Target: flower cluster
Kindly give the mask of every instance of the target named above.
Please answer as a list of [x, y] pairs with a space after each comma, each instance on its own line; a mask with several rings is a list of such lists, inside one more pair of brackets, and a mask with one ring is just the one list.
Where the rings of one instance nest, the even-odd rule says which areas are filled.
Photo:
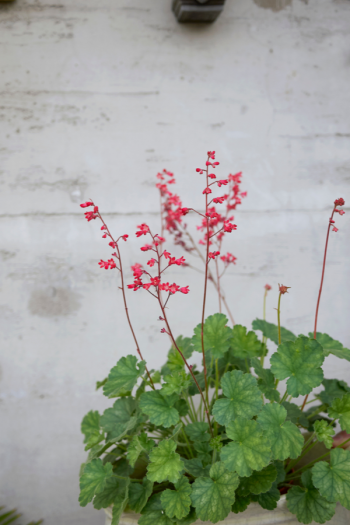
[[341, 209], [338, 209], [338, 206], [344, 206], [345, 204], [345, 202], [343, 198], [339, 198], [334, 201], [334, 209], [331, 217], [329, 221], [331, 226], [332, 226], [332, 231], [336, 232], [339, 230], [338, 229], [335, 225], [335, 221], [333, 218], [334, 213], [338, 213], [340, 215], [344, 215], [345, 213], [345, 211]]

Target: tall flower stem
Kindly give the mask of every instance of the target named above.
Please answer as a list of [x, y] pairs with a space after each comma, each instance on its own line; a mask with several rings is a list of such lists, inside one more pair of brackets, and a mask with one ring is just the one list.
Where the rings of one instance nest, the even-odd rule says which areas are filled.
[[[122, 290], [123, 301], [127, 319], [130, 328], [136, 347], [137, 352], [141, 360], [144, 361], [131, 321], [127, 304], [125, 289], [124, 276], [123, 271], [122, 260], [118, 243], [119, 242], [115, 240], [110, 232], [108, 227], [101, 215], [98, 211], [98, 216], [104, 226], [104, 230], [114, 243], [117, 253], [119, 264], [119, 270], [121, 277], [121, 285], [120, 289]], [[145, 366], [146, 372], [150, 382], [152, 389], [155, 390], [155, 387], [147, 366]]]
[[280, 315], [280, 307], [281, 297], [282, 293], [280, 291], [278, 301], [277, 315], [278, 323], [278, 340], [279, 346], [281, 343], [281, 332]]
[[[207, 290], [208, 274], [208, 265], [209, 243], [209, 219], [206, 215], [207, 232], [206, 239], [206, 246], [205, 269], [205, 278], [204, 285], [203, 304], [202, 310], [201, 331], [201, 340], [202, 346], [203, 364], [205, 384], [206, 398], [207, 404], [209, 405], [208, 385], [206, 364], [204, 342], [204, 331], [205, 311]], [[205, 193], [205, 213], [207, 215], [208, 207], [208, 195], [209, 194]], [[208, 180], [208, 173], [210, 167], [206, 166], [206, 188], [208, 188], [209, 181]], [[209, 155], [208, 160], [209, 162]]]

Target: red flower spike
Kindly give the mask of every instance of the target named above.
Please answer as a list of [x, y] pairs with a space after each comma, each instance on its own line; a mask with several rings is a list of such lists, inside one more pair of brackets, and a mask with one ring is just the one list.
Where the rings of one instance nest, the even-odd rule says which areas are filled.
[[338, 198], [340, 199], [336, 199], [334, 202], [335, 206], [344, 206], [345, 204], [345, 202], [343, 198]]
[[91, 220], [95, 220], [98, 216], [97, 214], [92, 211], [88, 212], [86, 212], [84, 213], [85, 217], [89, 223]]
[[211, 194], [212, 192], [212, 190], [208, 187], [204, 189], [202, 193], [205, 194]]
[[269, 291], [273, 288], [268, 284], [266, 284], [264, 288], [265, 288], [266, 291]]

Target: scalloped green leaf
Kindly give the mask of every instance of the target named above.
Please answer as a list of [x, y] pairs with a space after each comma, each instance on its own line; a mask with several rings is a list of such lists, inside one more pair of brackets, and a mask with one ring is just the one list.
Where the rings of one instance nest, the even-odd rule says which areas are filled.
[[350, 395], [349, 393], [345, 395], [340, 399], [335, 399], [333, 403], [331, 408], [329, 408], [328, 413], [331, 418], [339, 419], [339, 423], [342, 430], [344, 430], [348, 433], [350, 433]]
[[262, 345], [253, 331], [249, 331], [247, 334], [247, 328], [241, 325], [235, 325], [232, 331], [232, 336], [230, 341], [231, 351], [233, 356], [240, 359], [248, 359], [256, 357], [261, 356], [263, 351]]
[[224, 520], [228, 515], [235, 500], [235, 491], [239, 484], [239, 480], [238, 475], [227, 470], [222, 462], [217, 462], [210, 468], [210, 477], [205, 477], [197, 478], [192, 485], [192, 504], [196, 509], [196, 513], [199, 519], [203, 521], [210, 521], [214, 524], [221, 520]]
[[258, 376], [258, 387], [268, 400], [273, 401], [280, 402], [280, 396], [279, 392], [275, 389], [275, 378], [273, 374], [270, 369], [263, 368], [260, 362], [256, 357], [251, 360], [251, 365], [254, 369], [255, 372]]
[[131, 466], [134, 467], [137, 460], [142, 453], [148, 454], [155, 445], [155, 441], [152, 439], [148, 439], [146, 432], [139, 435], [135, 435], [128, 446], [127, 457]]
[[153, 489], [154, 483], [144, 478], [142, 484], [138, 483], [131, 483], [129, 490], [129, 499], [128, 503], [131, 509], [132, 510], [137, 513], [140, 513], [146, 504], [148, 500], [152, 493]]
[[255, 471], [248, 477], [241, 477], [241, 488], [242, 494], [246, 496], [250, 493], [257, 495], [268, 492], [271, 488], [273, 484], [277, 477], [277, 472], [276, 468], [273, 464], [269, 464], [260, 471]]
[[79, 502], [82, 507], [87, 505], [92, 500], [95, 495], [104, 490], [107, 479], [113, 475], [112, 466], [110, 462], [103, 466], [102, 459], [94, 459], [85, 466], [83, 473], [80, 479], [80, 489]]
[[149, 500], [146, 505], [143, 509], [141, 513], [142, 514], [138, 521], [138, 525], [173, 525], [173, 521], [165, 514], [161, 501], [161, 494], [154, 494]]
[[121, 358], [118, 362], [116, 366], [112, 368], [108, 376], [108, 379], [106, 383], [103, 387], [103, 391], [104, 395], [110, 398], [119, 396], [121, 394], [131, 391], [136, 384], [138, 378], [144, 374], [146, 366], [145, 360], [138, 362], [136, 356], [130, 355]]
[[333, 401], [338, 398], [342, 398], [347, 392], [350, 392], [350, 389], [346, 383], [342, 381], [335, 379], [325, 379], [321, 382], [325, 389], [315, 396], [318, 397], [324, 404], [332, 405]]
[[221, 383], [223, 393], [225, 398], [217, 400], [213, 407], [212, 413], [218, 423], [222, 425], [226, 425], [238, 417], [244, 417], [248, 419], [258, 414], [262, 407], [263, 403], [261, 397], [261, 393], [258, 387], [256, 378], [249, 374], [244, 374], [239, 370], [235, 370], [226, 373], [222, 378]]
[[287, 418], [285, 418], [295, 424], [299, 424], [304, 427], [307, 428], [309, 427], [309, 422], [305, 415], [296, 404], [285, 401], [281, 404], [287, 411]]
[[149, 454], [150, 462], [147, 467], [147, 477], [150, 481], [159, 482], [165, 481], [167, 480], [174, 483], [180, 478], [180, 474], [184, 467], [184, 464], [179, 455], [175, 451], [177, 446], [174, 440], [163, 440]]
[[86, 445], [85, 450], [88, 450], [97, 445], [104, 439], [104, 435], [101, 431], [100, 424], [100, 415], [98, 411], [94, 411], [90, 410], [84, 417], [81, 424], [81, 431], [84, 435], [84, 442]]
[[253, 496], [252, 499], [260, 504], [260, 506], [266, 510], [273, 510], [278, 507], [277, 506], [277, 502], [279, 501], [280, 497], [281, 496], [279, 491], [276, 487], [274, 483], [270, 490], [265, 493], [260, 494], [257, 496]]
[[161, 493], [161, 502], [166, 513], [168, 517], [173, 518], [181, 519], [188, 515], [190, 511], [191, 501], [191, 497], [190, 497], [192, 490], [188, 479], [183, 475], [175, 484], [175, 490], [167, 489]]
[[171, 375], [166, 375], [164, 378], [165, 384], [162, 385], [161, 392], [163, 396], [169, 396], [173, 394], [178, 394], [179, 396], [182, 392], [187, 391], [192, 382], [190, 378], [185, 372], [184, 370], [178, 370], [180, 371], [174, 370]]
[[336, 448], [330, 451], [330, 463], [323, 461], [316, 463], [312, 468], [312, 480], [315, 487], [318, 488], [322, 496], [330, 502], [338, 502], [350, 511], [350, 478], [349, 474], [350, 470], [350, 451], [339, 448]]
[[231, 510], [236, 514], [243, 512], [247, 509], [251, 501], [251, 500], [250, 496], [240, 496], [236, 495], [236, 499], [233, 505]]
[[204, 422], [194, 422], [196, 423], [191, 423], [185, 426], [184, 429], [188, 437], [194, 442], [210, 442], [211, 436], [209, 431], [209, 427], [208, 423]]
[[164, 397], [159, 390], [153, 390], [155, 391], [146, 392], [141, 395], [139, 405], [143, 413], [149, 416], [150, 420], [153, 424], [167, 428], [177, 424], [179, 420], [179, 412], [174, 406], [176, 402], [179, 399], [177, 395], [168, 396]]
[[128, 479], [125, 484], [125, 488], [124, 492], [120, 492], [116, 497], [113, 502], [112, 515], [111, 525], [118, 525], [121, 517], [128, 503], [128, 498], [130, 483], [130, 479]]
[[271, 366], [271, 370], [276, 378], [280, 380], [288, 378], [287, 383], [287, 388], [288, 394], [294, 397], [308, 394], [316, 387], [320, 385], [323, 379], [323, 372], [321, 366], [324, 360], [323, 350], [320, 344], [316, 341], [300, 335], [294, 342], [290, 341], [280, 345], [275, 353], [271, 357], [270, 362]]
[[[325, 356], [328, 356], [330, 353], [341, 359], [346, 359], [344, 360], [350, 361], [350, 350], [344, 347], [339, 341], [335, 340], [328, 335], [318, 332], [316, 334], [316, 339], [320, 344], [323, 347]], [[310, 332], [308, 337], [313, 338], [314, 334]]]
[[210, 444], [206, 442], [195, 442], [194, 444], [194, 448], [197, 453], [197, 458], [201, 460], [203, 463], [203, 465], [207, 465], [207, 464], [211, 463], [212, 459], [211, 453], [213, 449], [212, 448]]
[[198, 458], [195, 458], [191, 459], [183, 459], [185, 471], [191, 475], [196, 478], [201, 477], [208, 477], [209, 475], [210, 466], [208, 465], [204, 467], [203, 466], [202, 460]]
[[[210, 351], [213, 358], [216, 359], [221, 358], [228, 350], [230, 346], [230, 341], [232, 330], [227, 326], [228, 320], [224, 314], [217, 313], [208, 317], [205, 321], [204, 326], [204, 344], [205, 352]], [[195, 351], [202, 353], [202, 346], [201, 333], [202, 325], [198, 324], [194, 330], [194, 335], [192, 339], [192, 343]]]
[[176, 520], [176, 525], [191, 525], [191, 524], [196, 522], [197, 520], [197, 516], [194, 508], [192, 506], [190, 512], [185, 518], [184, 518], [180, 520]]
[[107, 441], [118, 441], [137, 425], [138, 420], [134, 413], [136, 409], [136, 402], [130, 397], [127, 397], [116, 400], [112, 408], [105, 410], [100, 420], [101, 426], [107, 433]]
[[276, 403], [270, 403], [264, 406], [257, 419], [258, 423], [264, 431], [264, 433], [270, 443], [274, 459], [281, 460], [287, 459], [289, 457], [296, 459], [300, 454], [304, 444], [304, 439], [298, 428], [290, 421], [286, 421], [287, 416], [287, 412], [285, 408]]
[[335, 432], [333, 427], [329, 425], [326, 421], [322, 420], [318, 420], [314, 422], [314, 430], [316, 434], [318, 441], [323, 442], [327, 448], [331, 448], [333, 444], [333, 440], [332, 436], [334, 436]]
[[[183, 370], [185, 365], [183, 360], [180, 354], [176, 348], [172, 346], [168, 353], [167, 361], [161, 370], [162, 375], [169, 375], [174, 372]], [[190, 358], [194, 350], [191, 338], [180, 336], [176, 340], [176, 344], [183, 354], [186, 359]]]
[[98, 510], [105, 508], [113, 504], [113, 503], [118, 496], [124, 496], [127, 482], [125, 480], [121, 480], [113, 476], [106, 480], [105, 486], [102, 492], [98, 493], [94, 498], [93, 503], [94, 508]]
[[271, 458], [271, 450], [269, 442], [263, 434], [262, 430], [259, 426], [256, 421], [238, 417], [237, 419], [226, 426], [226, 434], [233, 441], [222, 448], [220, 456], [227, 469], [232, 472], [236, 472], [242, 477], [247, 477], [251, 476], [253, 470], [260, 470], [267, 466]]
[[[278, 326], [272, 323], [259, 319], [253, 320], [252, 326], [253, 330], [258, 330], [262, 331], [263, 335], [272, 341], [277, 345], [279, 344], [278, 333]], [[281, 342], [283, 343], [289, 341], [294, 341], [298, 338], [292, 332], [288, 330], [281, 326]]]
[[312, 478], [311, 471], [309, 470], [302, 474], [301, 480], [304, 487], [298, 486], [292, 487], [288, 492], [286, 497], [287, 501], [287, 506], [290, 512], [296, 515], [299, 522], [307, 525], [314, 521], [318, 523], [322, 524], [331, 519], [335, 513], [336, 507], [336, 503], [331, 503], [324, 498], [314, 486], [312, 482]]

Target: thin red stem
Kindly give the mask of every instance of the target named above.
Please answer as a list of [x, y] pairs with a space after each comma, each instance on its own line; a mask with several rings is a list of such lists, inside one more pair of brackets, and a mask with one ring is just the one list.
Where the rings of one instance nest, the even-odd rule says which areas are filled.
[[[144, 361], [143, 357], [141, 353], [139, 345], [130, 319], [126, 298], [125, 289], [123, 270], [121, 257], [118, 243], [114, 239], [102, 217], [100, 213], [98, 212], [99, 217], [105, 227], [105, 230], [109, 236], [115, 244], [115, 249], [116, 247], [119, 262], [120, 266], [121, 284], [121, 288], [122, 292], [125, 311], [129, 326], [136, 345], [136, 349], [139, 356], [142, 361]], [[149, 372], [147, 366], [145, 368], [152, 387], [154, 389], [155, 389], [153, 381]]]
[[[203, 305], [202, 309], [201, 332], [201, 339], [203, 360], [203, 364], [205, 384], [206, 396], [207, 402], [209, 405], [208, 390], [207, 371], [206, 364], [204, 342], [204, 329], [206, 298], [207, 291], [208, 271], [208, 265], [209, 243], [209, 219], [206, 215], [207, 226], [206, 245], [205, 270], [205, 279], [204, 286]], [[205, 212], [207, 215], [208, 207], [208, 195], [206, 192], [205, 197]], [[206, 168], [206, 188], [208, 185], [208, 165]], [[209, 162], [209, 156], [208, 159]]]

